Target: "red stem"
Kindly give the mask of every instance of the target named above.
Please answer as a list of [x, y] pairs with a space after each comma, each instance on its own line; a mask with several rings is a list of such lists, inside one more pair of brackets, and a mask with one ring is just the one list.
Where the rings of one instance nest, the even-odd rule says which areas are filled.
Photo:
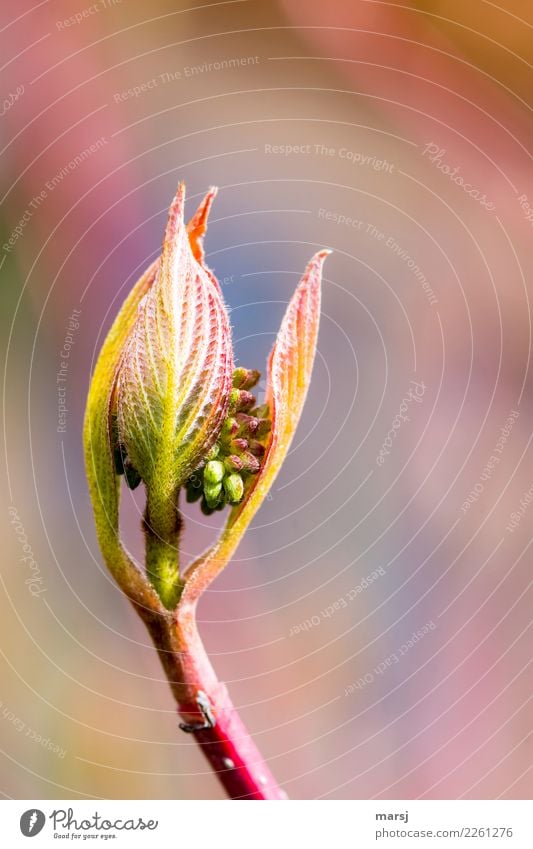
[[[280, 789], [234, 707], [223, 684], [219, 684], [214, 698], [211, 690], [210, 703], [217, 723], [212, 727], [192, 732], [205, 756], [231, 799], [273, 800], [286, 799], [286, 794]], [[179, 710], [182, 715], [187, 717], [187, 721], [201, 722], [203, 717], [199, 710], [190, 705], [180, 705]]]
[[174, 613], [166, 617], [154, 616], [145, 609], [138, 609], [152, 636], [178, 705], [178, 711], [186, 728], [195, 739], [231, 799], [280, 800], [288, 797], [279, 786], [244, 725], [230, 699], [225, 685], [218, 681], [205, 650], [197, 629], [195, 615], [195, 604], [180, 604]]

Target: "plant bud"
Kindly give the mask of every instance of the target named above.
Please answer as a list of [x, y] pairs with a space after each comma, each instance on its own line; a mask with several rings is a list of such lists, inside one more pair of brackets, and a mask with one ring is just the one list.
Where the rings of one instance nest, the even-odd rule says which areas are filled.
[[251, 393], [246, 390], [238, 389], [231, 389], [230, 398], [230, 411], [245, 411], [254, 406], [256, 398]]
[[217, 484], [222, 481], [225, 471], [223, 463], [218, 460], [211, 460], [206, 465], [204, 471], [204, 485], [212, 485]]
[[240, 367], [237, 367], [233, 373], [233, 387], [238, 389], [247, 390], [255, 386], [258, 382], [260, 378], [260, 372], [256, 370], [252, 370]]
[[216, 442], [210, 449], [207, 453], [206, 458], [207, 461], [212, 460], [214, 460], [218, 455], [220, 451], [220, 445]]
[[[329, 251], [323, 249], [312, 258], [288, 306], [268, 362], [265, 403], [259, 406], [249, 390], [258, 383], [259, 372], [242, 368], [234, 369], [229, 322], [218, 282], [204, 262], [203, 239], [214, 190], [210, 190], [186, 229], [183, 218], [184, 188], [181, 184], [170, 210], [161, 257], [150, 265], [127, 297], [102, 348], [92, 377], [84, 425], [85, 462], [100, 546], [110, 571], [138, 609], [161, 615], [162, 608], [173, 611], [187, 593], [189, 605], [227, 563], [272, 484], [287, 453], [303, 407], [315, 354], [319, 320], [322, 264]], [[206, 516], [230, 503], [236, 504], [217, 542], [184, 577], [180, 574], [178, 556], [182, 524], [177, 495], [183, 486], [188, 501], [199, 501]], [[122, 473], [131, 489], [144, 481], [147, 499], [143, 528], [146, 540], [146, 577], [123, 546], [120, 531], [120, 479]]]
[[227, 499], [230, 503], [235, 504], [241, 501], [244, 491], [244, 485], [241, 477], [238, 473], [234, 473], [224, 478], [223, 484]]
[[212, 515], [218, 507], [218, 505], [213, 507], [209, 506], [204, 496], [202, 500], [200, 505], [202, 513], [207, 516]]
[[246, 471], [253, 473], [258, 473], [260, 466], [259, 460], [254, 455], [249, 452], [244, 452], [240, 458], [243, 464], [241, 470]]
[[258, 424], [255, 433], [258, 438], [262, 438], [268, 434], [271, 430], [272, 426], [271, 419], [258, 419]]
[[260, 458], [264, 456], [265, 451], [265, 447], [262, 443], [257, 440], [251, 440], [249, 443], [249, 449], [251, 453], [255, 456]]
[[248, 441], [243, 438], [235, 438], [231, 440], [230, 449], [236, 452], [241, 452], [247, 450], [248, 446]]
[[239, 428], [239, 424], [236, 419], [232, 417], [228, 417], [224, 422], [221, 432], [221, 437], [226, 438], [233, 436], [238, 432]]
[[208, 506], [213, 507], [217, 505], [219, 500], [220, 495], [222, 490], [222, 481], [214, 484], [204, 484], [204, 495], [207, 502]]
[[259, 425], [259, 419], [244, 413], [239, 413], [235, 416], [239, 426], [239, 431], [240, 435], [249, 435], [253, 436], [256, 435]]
[[124, 347], [116, 379], [116, 405], [119, 441], [125, 445], [128, 456], [146, 484], [149, 503], [150, 527], [162, 537], [166, 537], [175, 521], [173, 504], [178, 490], [206, 456], [216, 441], [227, 413], [233, 370], [229, 321], [216, 283], [194, 256], [183, 219], [184, 189], [182, 184], [170, 209], [161, 258], [153, 284], [139, 304], [134, 325]]

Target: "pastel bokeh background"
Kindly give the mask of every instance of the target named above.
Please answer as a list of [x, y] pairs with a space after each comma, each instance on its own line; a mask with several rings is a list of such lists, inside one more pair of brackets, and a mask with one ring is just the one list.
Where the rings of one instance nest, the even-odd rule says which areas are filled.
[[[221, 187], [208, 232], [207, 260], [223, 284], [240, 362], [262, 368], [287, 302], [310, 255], [324, 245], [334, 250], [325, 267], [323, 316], [313, 382], [292, 452], [237, 556], [200, 605], [201, 630], [220, 676], [282, 785], [293, 798], [529, 798], [532, 792], [531, 537], [533, 494], [530, 357], [533, 200], [531, 133], [532, 10], [518, 0], [487, 2], [338, 0], [332, 2], [237, 0], [211, 3], [46, 0], [2, 8], [1, 245], [4, 416], [0, 729], [2, 795], [17, 798], [220, 798], [221, 791], [191, 739], [179, 732], [170, 693], [142, 625], [105, 572], [97, 549], [82, 460], [80, 429], [93, 360], [125, 293], [159, 250], [167, 209], [179, 178], [187, 181], [190, 212], [210, 184]], [[210, 542], [215, 523], [188, 509], [183, 556], [188, 559]], [[124, 533], [140, 559], [142, 492], [124, 499]], [[58, 422], [58, 385], [66, 388], [66, 426]], [[69, 347], [65, 382], [56, 382], [66, 340]]]

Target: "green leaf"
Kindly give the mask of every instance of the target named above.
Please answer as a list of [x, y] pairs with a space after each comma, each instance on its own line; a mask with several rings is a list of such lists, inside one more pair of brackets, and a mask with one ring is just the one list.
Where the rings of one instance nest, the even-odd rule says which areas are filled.
[[159, 259], [150, 266], [137, 283], [124, 303], [103, 345], [92, 377], [86, 409], [84, 425], [84, 447], [86, 470], [95, 519], [98, 541], [107, 566], [124, 592], [137, 604], [156, 610], [160, 608], [159, 599], [141, 570], [121, 544], [119, 537], [119, 510], [120, 478], [115, 471], [111, 433], [111, 411], [115, 381], [125, 342], [131, 332], [136, 316], [139, 303], [154, 282], [159, 262]]
[[233, 362], [229, 322], [219, 289], [212, 276], [196, 258], [195, 251], [201, 258], [201, 238], [205, 229], [204, 211], [210, 206], [207, 200], [202, 204], [189, 233], [183, 219], [185, 191], [182, 183], [170, 208], [161, 259], [153, 283], [138, 306], [136, 320], [125, 345], [116, 380], [116, 401], [119, 441], [124, 445], [128, 458], [145, 483], [147, 492], [145, 527], [147, 538], [147, 571], [165, 605], [170, 608], [177, 602], [181, 588], [179, 577], [178, 552], [180, 521], [177, 502], [179, 489], [202, 462], [216, 440], [228, 409], [233, 369]]
[[193, 256], [183, 218], [184, 190], [181, 185], [170, 212], [161, 260], [153, 285], [139, 304], [137, 318], [126, 346], [117, 377], [117, 403], [119, 436], [129, 457], [153, 496], [162, 502], [174, 498], [178, 489], [201, 461], [215, 441], [227, 411], [233, 367], [229, 322], [221, 297], [203, 268]]

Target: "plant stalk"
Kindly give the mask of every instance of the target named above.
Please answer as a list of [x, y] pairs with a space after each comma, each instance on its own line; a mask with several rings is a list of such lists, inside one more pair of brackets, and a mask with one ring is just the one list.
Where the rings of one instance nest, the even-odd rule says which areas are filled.
[[178, 712], [182, 720], [180, 727], [194, 737], [227, 793], [230, 799], [279, 800], [288, 798], [279, 786], [249, 734], [229, 697], [226, 686], [218, 680], [204, 648], [196, 624], [196, 604], [179, 605], [176, 610], [165, 615], [135, 605], [149, 631], [160, 658], [177, 704]]

